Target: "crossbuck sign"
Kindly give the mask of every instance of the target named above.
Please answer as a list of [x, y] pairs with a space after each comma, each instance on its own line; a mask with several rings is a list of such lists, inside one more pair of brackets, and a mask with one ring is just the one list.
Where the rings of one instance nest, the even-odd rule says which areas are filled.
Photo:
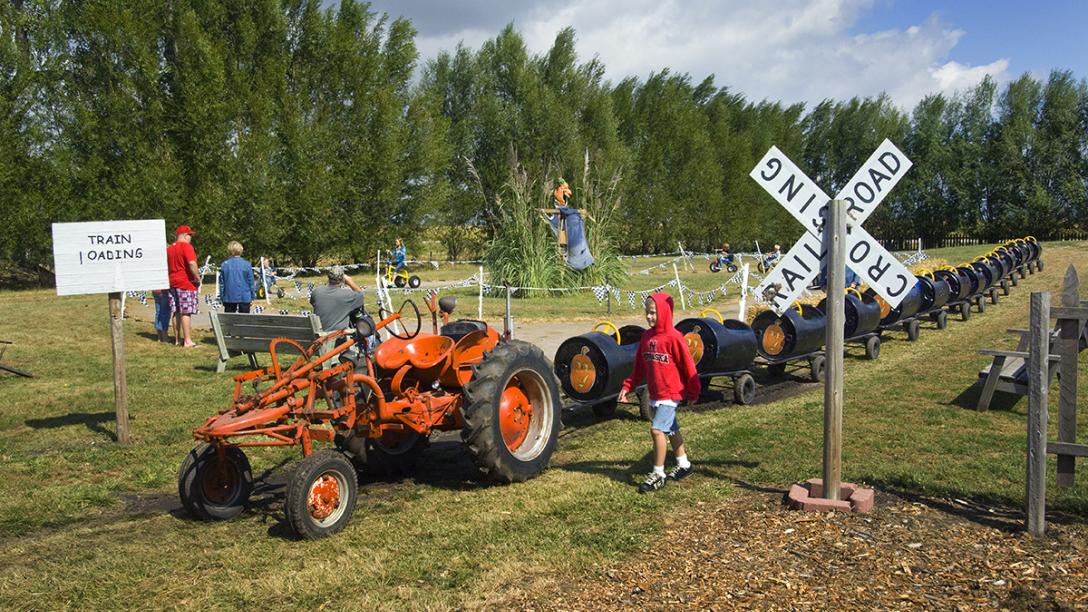
[[[808, 230], [793, 246], [754, 292], [769, 303], [780, 314], [793, 303], [820, 272], [826, 255], [823, 243], [823, 217], [830, 199], [824, 192], [776, 147], [772, 146], [750, 175]], [[838, 194], [837, 199], [847, 202], [848, 230], [846, 246], [847, 264], [862, 280], [876, 291], [893, 307], [897, 307], [916, 282], [915, 276], [864, 229], [860, 225], [913, 165], [889, 139], [882, 143]]]

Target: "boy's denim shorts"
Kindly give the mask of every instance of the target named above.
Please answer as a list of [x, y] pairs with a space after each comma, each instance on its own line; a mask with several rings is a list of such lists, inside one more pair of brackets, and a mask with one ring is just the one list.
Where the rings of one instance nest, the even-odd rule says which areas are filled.
[[653, 402], [655, 409], [655, 415], [651, 425], [651, 429], [663, 432], [670, 436], [679, 432], [679, 426], [676, 415], [678, 403], [670, 400], [662, 400]]

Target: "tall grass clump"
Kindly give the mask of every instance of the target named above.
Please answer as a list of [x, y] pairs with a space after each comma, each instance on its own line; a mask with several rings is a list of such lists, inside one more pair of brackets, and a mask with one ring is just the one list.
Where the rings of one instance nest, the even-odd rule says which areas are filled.
[[[530, 177], [527, 171], [517, 163], [512, 165], [509, 179], [494, 199], [492, 226], [493, 239], [484, 256], [490, 284], [517, 287], [560, 288], [622, 283], [628, 278], [619, 259], [613, 236], [619, 223], [619, 172], [606, 182], [592, 176], [587, 154], [581, 183], [572, 204], [584, 212], [586, 238], [596, 263], [583, 271], [576, 271], [567, 266], [555, 235], [539, 210], [553, 207], [550, 180], [539, 181]], [[520, 298], [544, 292], [527, 290], [514, 293]]]
[[[539, 209], [545, 207], [547, 191], [543, 185], [531, 179], [521, 166], [513, 166], [509, 180], [495, 196], [493, 238], [484, 255], [484, 263], [489, 276], [487, 282], [493, 285], [548, 288], [572, 286], [573, 275], [559, 252], [555, 236], [542, 218]], [[541, 292], [519, 291], [515, 295], [525, 297]]]
[[578, 284], [584, 286], [607, 284], [618, 286], [623, 285], [629, 276], [619, 260], [616, 240], [621, 220], [619, 213], [620, 202], [619, 187], [621, 180], [621, 173], [617, 170], [609, 180], [603, 180], [593, 174], [587, 150], [584, 161], [580, 192], [575, 194], [574, 205], [586, 211], [586, 236], [590, 251], [595, 259], [595, 264], [580, 272], [574, 272]]

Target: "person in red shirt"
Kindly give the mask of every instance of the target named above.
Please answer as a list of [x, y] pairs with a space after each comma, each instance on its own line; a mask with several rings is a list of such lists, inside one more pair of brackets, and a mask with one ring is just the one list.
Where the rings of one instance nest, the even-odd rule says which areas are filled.
[[[679, 480], [691, 474], [693, 469], [688, 458], [676, 416], [677, 406], [681, 400], [695, 401], [699, 395], [701, 387], [694, 361], [683, 337], [673, 326], [673, 300], [667, 293], [654, 293], [645, 300], [645, 313], [649, 328], [641, 338], [632, 374], [623, 384], [618, 400], [624, 402], [629, 391], [637, 386], [645, 379], [650, 400], [655, 409], [655, 414], [651, 427], [654, 455], [653, 470], [639, 487], [639, 493], [655, 491], [663, 487], [668, 480]], [[668, 438], [670, 437], [678, 465], [666, 475], [664, 470]]]
[[191, 316], [197, 313], [199, 301], [198, 289], [200, 279], [195, 250], [191, 243], [194, 232], [188, 225], [180, 225], [176, 231], [176, 241], [167, 248], [167, 259], [171, 310], [174, 314], [175, 344], [190, 348], [198, 346], [191, 340]]

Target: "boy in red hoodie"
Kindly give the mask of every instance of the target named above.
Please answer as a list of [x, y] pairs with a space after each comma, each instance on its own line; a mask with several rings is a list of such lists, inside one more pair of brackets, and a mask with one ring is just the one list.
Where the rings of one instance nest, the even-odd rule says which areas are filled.
[[[624, 402], [629, 391], [641, 383], [645, 377], [650, 400], [656, 411], [651, 427], [654, 452], [654, 469], [639, 487], [639, 493], [655, 491], [663, 487], [668, 479], [679, 480], [692, 473], [692, 466], [687, 457], [676, 416], [677, 405], [684, 399], [694, 401], [699, 395], [701, 387], [694, 362], [684, 338], [673, 326], [673, 300], [667, 293], [654, 293], [645, 300], [645, 312], [649, 329], [642, 335], [632, 374], [623, 384], [618, 400]], [[667, 446], [667, 438], [671, 438], [677, 464], [667, 475], [664, 470]]]

